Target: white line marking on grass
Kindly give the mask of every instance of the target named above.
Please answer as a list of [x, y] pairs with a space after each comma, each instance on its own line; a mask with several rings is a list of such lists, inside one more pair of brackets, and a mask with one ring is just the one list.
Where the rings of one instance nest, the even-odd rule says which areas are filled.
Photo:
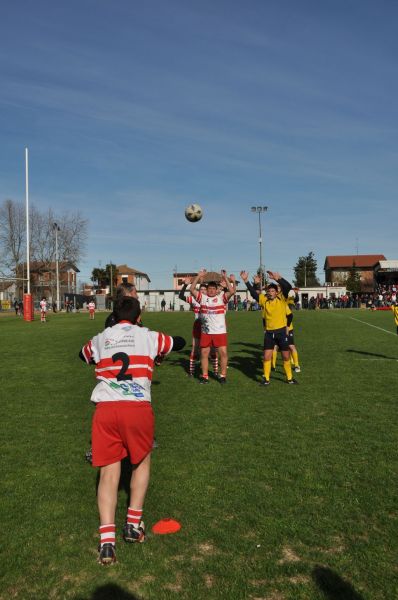
[[392, 335], [396, 335], [396, 333], [390, 331], [380, 327], [374, 325], [367, 322], [353, 317], [348, 317], [352, 320], [360, 322], [369, 326], [375, 328]]

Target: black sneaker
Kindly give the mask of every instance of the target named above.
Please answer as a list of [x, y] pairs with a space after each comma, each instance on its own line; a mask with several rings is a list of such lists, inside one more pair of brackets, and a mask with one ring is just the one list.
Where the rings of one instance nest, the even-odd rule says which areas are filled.
[[89, 449], [89, 450], [85, 452], [85, 459], [88, 463], [92, 464], [92, 448]]
[[111, 543], [105, 543], [102, 547], [102, 549], [100, 545], [99, 549], [99, 553], [98, 562], [103, 565], [108, 565], [113, 563], [116, 562], [116, 555], [115, 546]]
[[227, 383], [226, 379], [227, 378], [223, 376], [219, 376], [218, 379], [219, 383], [221, 384], [225, 384]]
[[289, 380], [287, 380], [287, 384], [292, 385], [296, 385], [298, 384], [297, 380], [296, 380], [293, 378]]
[[201, 376], [199, 379], [199, 383], [202, 384], [208, 384], [209, 382], [208, 378]]
[[272, 366], [271, 369], [271, 371], [276, 372], [276, 367]]
[[139, 526], [135, 527], [131, 524], [126, 523], [123, 528], [123, 538], [125, 542], [130, 543], [143, 543], [145, 540], [145, 526], [143, 521], [140, 521]]
[[261, 386], [266, 386], [270, 385], [270, 380], [268, 380], [264, 377], [262, 377], [262, 381], [260, 383]]

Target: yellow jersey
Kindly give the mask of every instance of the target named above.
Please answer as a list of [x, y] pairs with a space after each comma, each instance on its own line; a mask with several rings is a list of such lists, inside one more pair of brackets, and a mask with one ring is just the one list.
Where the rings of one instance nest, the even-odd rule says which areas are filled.
[[268, 299], [262, 292], [259, 296], [259, 304], [262, 310], [262, 315], [265, 330], [270, 331], [287, 327], [287, 312], [288, 306], [285, 297], [280, 293], [272, 300]]
[[[289, 323], [288, 326], [288, 330], [291, 331], [293, 330], [293, 314], [291, 309], [290, 306], [294, 305], [294, 299], [290, 297], [289, 296], [286, 302], [286, 309], [287, 323], [290, 319], [290, 325]], [[291, 319], [288, 318], [291, 314]]]
[[398, 328], [398, 305], [394, 305], [396, 306], [391, 306], [391, 310], [392, 310], [394, 315], [395, 323], [397, 326]]

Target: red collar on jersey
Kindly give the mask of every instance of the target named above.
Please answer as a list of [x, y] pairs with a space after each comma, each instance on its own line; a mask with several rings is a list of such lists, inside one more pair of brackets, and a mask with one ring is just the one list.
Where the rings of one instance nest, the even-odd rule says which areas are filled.
[[122, 320], [117, 323], [119, 324], [123, 324], [125, 323], [133, 325], [134, 324], [130, 321], [126, 320]]

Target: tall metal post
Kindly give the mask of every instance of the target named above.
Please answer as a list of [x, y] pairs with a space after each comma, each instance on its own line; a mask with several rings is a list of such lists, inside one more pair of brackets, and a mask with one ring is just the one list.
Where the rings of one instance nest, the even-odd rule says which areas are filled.
[[27, 249], [26, 247], [27, 263], [27, 293], [30, 294], [30, 241], [29, 218], [29, 187], [28, 164], [28, 148], [25, 148], [25, 173], [26, 195], [26, 241]]
[[56, 297], [57, 311], [60, 311], [61, 308], [60, 303], [60, 299], [59, 276], [59, 267], [58, 244], [58, 231], [60, 231], [60, 228], [57, 223], [54, 223], [53, 226], [55, 233], [55, 250], [56, 272]]
[[260, 268], [259, 266], [261, 282], [261, 287], [263, 287], [265, 283], [265, 272], [263, 260], [262, 236], [262, 230], [261, 215], [268, 210], [268, 206], [259, 206], [255, 207], [251, 207], [251, 211], [258, 214], [259, 226], [259, 248]]

